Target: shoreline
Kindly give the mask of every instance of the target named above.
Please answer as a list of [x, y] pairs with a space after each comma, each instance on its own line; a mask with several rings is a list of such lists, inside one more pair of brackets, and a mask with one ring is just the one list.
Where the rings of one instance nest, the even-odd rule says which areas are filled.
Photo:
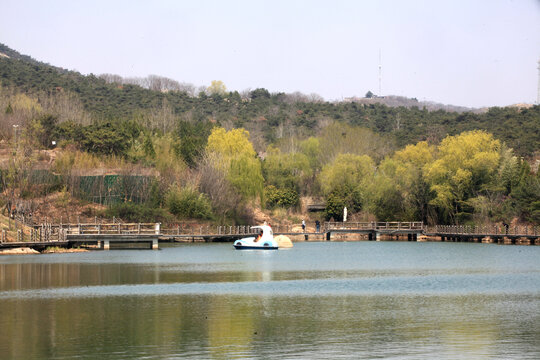
[[4, 249], [0, 251], [0, 255], [27, 255], [44, 254], [67, 253], [90, 252], [86, 249], [68, 249], [57, 247], [53, 247], [47, 248], [41, 252], [31, 248], [27, 247], [17, 247], [19, 248]]

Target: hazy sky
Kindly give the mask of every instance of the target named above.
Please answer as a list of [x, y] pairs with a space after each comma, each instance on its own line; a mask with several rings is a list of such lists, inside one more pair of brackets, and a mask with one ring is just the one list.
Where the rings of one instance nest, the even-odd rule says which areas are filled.
[[392, 94], [464, 106], [502, 106], [522, 102], [536, 102], [538, 83], [538, 61], [540, 57], [540, 0], [504, 0], [348, 1], [344, 0], [308, 1], [293, 0], [153, 1], [76, 0], [54, 1], [0, 0], [0, 42], [35, 59], [86, 74], [114, 73], [125, 77], [155, 74], [200, 86], [209, 85], [212, 80], [222, 80], [230, 91], [262, 87], [272, 91], [316, 93], [328, 100], [338, 100], [344, 97], [363, 96], [369, 90], [378, 93], [379, 49], [382, 55], [382, 95]]

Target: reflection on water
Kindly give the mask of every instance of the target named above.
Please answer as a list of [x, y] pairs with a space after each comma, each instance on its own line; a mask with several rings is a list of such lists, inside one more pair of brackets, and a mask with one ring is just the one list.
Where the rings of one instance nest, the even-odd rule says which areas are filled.
[[477, 244], [360, 242], [356, 243], [301, 243], [286, 251], [263, 252], [236, 251], [228, 244], [199, 244], [166, 248], [160, 251], [118, 251], [0, 258], [0, 353], [5, 358], [100, 358], [114, 359], [137, 358], [256, 358], [275, 359], [292, 358], [315, 359], [353, 358], [422, 359], [539, 359], [540, 353], [540, 247], [501, 246]]

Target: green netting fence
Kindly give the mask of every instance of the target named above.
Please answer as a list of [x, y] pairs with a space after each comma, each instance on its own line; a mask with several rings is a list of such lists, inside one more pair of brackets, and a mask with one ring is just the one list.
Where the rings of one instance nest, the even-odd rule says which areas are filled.
[[[111, 205], [124, 202], [143, 203], [147, 201], [149, 197], [151, 184], [154, 180], [153, 177], [137, 175], [110, 175], [88, 176], [71, 176], [64, 178], [47, 170], [34, 170], [25, 177], [29, 185], [47, 186], [51, 188], [60, 188], [66, 184], [72, 195], [78, 198], [105, 205]], [[6, 176], [6, 170], [0, 170], [0, 191], [4, 190], [4, 180]]]

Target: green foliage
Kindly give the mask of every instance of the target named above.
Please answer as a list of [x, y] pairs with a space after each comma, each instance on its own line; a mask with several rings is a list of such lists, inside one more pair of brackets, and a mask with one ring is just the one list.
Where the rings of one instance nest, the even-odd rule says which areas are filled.
[[365, 189], [366, 187], [372, 180], [375, 168], [375, 165], [372, 159], [366, 155], [339, 154], [333, 162], [324, 166], [319, 176], [319, 180], [324, 194], [328, 194], [342, 186], [347, 186], [351, 188], [360, 188]]
[[538, 174], [535, 176], [526, 173], [513, 188], [509, 198], [506, 200], [506, 206], [513, 210], [514, 214], [522, 218], [523, 220], [538, 224], [540, 224], [540, 178]]
[[334, 219], [336, 221], [342, 221], [343, 217], [344, 207], [347, 207], [349, 214], [351, 214], [362, 210], [364, 203], [364, 196], [359, 189], [351, 185], [340, 185], [334, 189], [327, 195], [326, 199], [325, 216], [326, 220]]
[[149, 192], [149, 196], [147, 202], [147, 203], [150, 207], [157, 208], [162, 206], [164, 201], [164, 195], [161, 190], [158, 181], [154, 179], [151, 184]]
[[322, 154], [321, 144], [319, 138], [311, 137], [307, 139], [300, 142], [300, 152], [306, 156], [308, 160], [310, 167], [314, 172], [320, 170], [322, 165], [321, 165], [320, 161]]
[[116, 126], [110, 122], [100, 124], [92, 125], [86, 128], [80, 143], [83, 150], [92, 153], [103, 155], [108, 155], [112, 154], [117, 155], [124, 155], [128, 147], [130, 140], [128, 133], [124, 128]]
[[147, 222], [168, 222], [172, 220], [171, 215], [167, 213], [164, 209], [151, 207], [140, 204], [128, 203], [118, 203], [105, 210], [105, 216], [110, 218], [115, 217], [122, 219], [123, 221], [140, 223]]
[[254, 151], [253, 146], [249, 140], [249, 133], [243, 129], [234, 129], [228, 132], [222, 128], [214, 128], [211, 133], [208, 139], [207, 152], [219, 156], [222, 160], [221, 167], [230, 182], [241, 194], [247, 198], [252, 198], [256, 196], [263, 197], [263, 180], [261, 164]]
[[303, 191], [305, 194], [307, 181], [312, 177], [313, 172], [310, 166], [308, 157], [301, 153], [282, 153], [278, 148], [268, 148], [268, 154], [263, 163], [263, 172], [267, 183], [282, 189], [288, 189], [293, 190], [298, 193]]
[[[93, 75], [86, 76], [35, 61], [0, 44], [0, 49], [12, 58], [0, 58], [1, 93], [0, 136], [5, 139], [13, 137], [12, 125], [16, 120], [21, 126], [17, 131], [19, 140], [3, 180], [12, 200], [31, 191], [25, 171], [33, 165], [32, 147], [49, 148], [53, 139], [63, 146], [75, 145], [86, 153], [77, 152], [77, 158], [58, 157], [54, 163], [64, 185], [73, 180], [72, 169], [87, 170], [103, 165], [103, 159], [119, 159], [152, 167], [160, 178], [136, 201], [147, 201], [147, 206], [158, 207], [164, 203], [164, 190], [171, 183], [185, 183], [187, 178], [196, 178], [200, 189], [211, 198], [215, 213], [223, 217], [240, 217], [240, 210], [257, 195], [263, 200], [264, 183], [269, 207], [292, 203], [293, 194], [322, 195], [328, 200], [327, 215], [340, 219], [344, 205], [351, 211], [367, 210], [379, 219], [421, 220], [440, 223], [519, 219], [539, 223], [538, 179], [519, 157], [531, 157], [540, 147], [540, 105], [527, 108], [491, 108], [485, 113], [432, 111], [422, 108], [389, 107], [382, 104], [332, 103], [300, 94], [273, 94], [262, 88], [251, 91], [248, 99], [235, 92], [227, 92], [223, 82], [213, 82], [208, 92], [196, 97], [180, 90], [156, 91], [129, 84], [109, 83]], [[129, 198], [129, 190], [118, 190], [115, 199], [122, 201]], [[268, 153], [263, 163], [258, 159], [255, 150]], [[117, 183], [118, 189], [124, 189], [129, 181], [127, 177]], [[72, 192], [78, 185], [70, 183], [68, 187]], [[213, 164], [203, 164], [208, 155]], [[77, 107], [84, 107], [78, 113], [70, 110]], [[95, 189], [108, 188], [95, 183]], [[221, 125], [230, 130], [212, 127]]]
[[176, 187], [172, 187], [166, 195], [166, 205], [170, 213], [185, 218], [210, 219], [213, 217], [211, 205], [209, 199], [203, 194], [192, 188], [188, 187], [180, 189]]
[[[230, 121], [239, 127], [257, 121], [263, 117], [271, 122], [265, 131], [268, 139], [272, 138], [271, 133], [278, 124], [286, 124], [291, 132], [308, 136], [315, 135], [315, 131], [330, 120], [338, 120], [342, 123], [368, 129], [384, 136], [385, 141], [376, 143], [375, 153], [383, 145], [392, 147], [394, 141], [401, 147], [427, 139], [437, 142], [446, 136], [477, 129], [488, 131], [512, 148], [521, 156], [532, 155], [540, 146], [540, 134], [537, 130], [540, 109], [538, 105], [526, 109], [493, 107], [484, 113], [431, 111], [421, 108], [389, 107], [382, 104], [338, 103], [311, 101], [309, 97], [298, 97], [281, 93], [271, 94], [265, 89], [257, 89], [250, 92], [251, 102], [243, 102], [236, 93], [227, 93], [222, 82], [211, 85], [209, 91], [218, 96], [204, 96], [194, 97], [183, 91], [163, 91], [146, 89], [136, 85], [109, 83], [93, 75], [86, 76], [38, 62], [19, 53], [16, 57], [0, 59], [0, 77], [3, 85], [28, 94], [56, 92], [69, 95], [82, 104], [85, 110], [97, 121], [116, 119], [130, 119], [160, 108], [166, 102], [174, 115], [189, 114], [190, 120], [203, 121], [213, 118], [219, 122]], [[16, 102], [29, 111], [40, 111], [31, 100], [22, 98]], [[389, 153], [385, 150], [381, 157], [367, 152], [373, 158], [380, 159]], [[9, 103], [14, 111], [18, 109], [13, 101]], [[0, 44], [7, 52], [17, 53]], [[364, 139], [357, 139], [361, 144]]]
[[500, 157], [500, 142], [494, 139], [492, 135], [482, 131], [469, 131], [456, 136], [449, 136], [442, 141], [438, 148], [438, 159], [426, 166], [426, 179], [437, 196], [430, 202], [441, 210], [455, 222], [459, 213], [462, 219], [466, 211], [464, 207], [467, 198], [476, 196], [479, 192], [485, 189], [484, 185], [490, 183], [499, 165]]
[[144, 153], [146, 157], [153, 159], [155, 158], [156, 154], [152, 140], [152, 138], [147, 134], [144, 139], [143, 148]]
[[177, 126], [176, 135], [179, 141], [176, 143], [175, 148], [176, 153], [184, 159], [188, 166], [195, 167], [197, 161], [203, 153], [207, 144], [208, 136], [210, 135], [213, 125], [209, 122], [199, 122], [193, 123], [185, 121], [179, 121]]
[[250, 92], [250, 98], [253, 100], [265, 99], [269, 99], [272, 97], [271, 96], [268, 90], [263, 88], [259, 88]]
[[58, 120], [56, 116], [49, 114], [43, 114], [32, 121], [31, 127], [31, 131], [34, 138], [39, 144], [42, 148], [52, 148], [52, 141], [55, 140], [55, 133], [57, 120]]
[[299, 202], [299, 198], [298, 194], [295, 190], [288, 188], [281, 189], [276, 187], [272, 185], [265, 186], [265, 194], [266, 206], [269, 208], [274, 208], [278, 207], [285, 208], [289, 208], [297, 206]]

